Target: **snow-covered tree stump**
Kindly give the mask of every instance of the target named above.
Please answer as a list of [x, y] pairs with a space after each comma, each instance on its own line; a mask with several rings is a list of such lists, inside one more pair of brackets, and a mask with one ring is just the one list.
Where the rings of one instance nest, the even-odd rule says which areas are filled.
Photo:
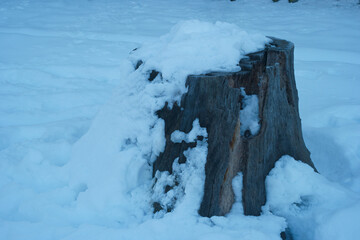
[[192, 125], [195, 119], [199, 119], [200, 126], [207, 129], [208, 137], [208, 152], [205, 170], [206, 175], [203, 199], [199, 211], [200, 215], [205, 216], [224, 215], [230, 211], [235, 199], [232, 183], [233, 178], [241, 171], [243, 178], [242, 201], [245, 215], [260, 215], [261, 207], [266, 201], [265, 179], [277, 160], [284, 155], [290, 155], [315, 168], [310, 158], [310, 154], [305, 145], [303, 139], [298, 108], [298, 97], [294, 75], [294, 45], [288, 41], [272, 38], [273, 42], [265, 47], [262, 51], [249, 54], [247, 58], [240, 60], [241, 72], [218, 72], [202, 75], [194, 75], [187, 78], [188, 92], [182, 96], [181, 105], [174, 105], [171, 110], [166, 106], [156, 114], [165, 121], [166, 147], [154, 163], [153, 168], [154, 177], [157, 171], [167, 171], [172, 174], [172, 166], [175, 159], [179, 157], [179, 164], [186, 161], [183, 152], [190, 147], [194, 147], [197, 143], [171, 142], [171, 134], [177, 130], [187, 133], [192, 129]]

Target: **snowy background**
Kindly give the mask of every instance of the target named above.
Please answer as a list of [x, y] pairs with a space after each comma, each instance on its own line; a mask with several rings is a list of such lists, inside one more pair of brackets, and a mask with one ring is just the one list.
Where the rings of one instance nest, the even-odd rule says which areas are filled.
[[[0, 239], [32, 240], [73, 239], [280, 239], [279, 233], [289, 225], [296, 239], [322, 240], [339, 239], [357, 239], [360, 219], [360, 8], [355, 0], [327, 0], [319, 1], [301, 0], [293, 5], [284, 0], [274, 4], [269, 0], [239, 0], [235, 2], [216, 0], [146, 0], [138, 1], [102, 0], [48, 0], [0, 0]], [[167, 100], [176, 101], [185, 90], [180, 81], [163, 82], [159, 79], [154, 80], [154, 85], [144, 85], [146, 68], [156, 67], [167, 72], [167, 79], [181, 79], [187, 72], [178, 72], [162, 62], [145, 49], [173, 49], [171, 44], [190, 34], [183, 30], [186, 26], [194, 31], [224, 37], [224, 44], [233, 36], [242, 36], [246, 39], [265, 41], [261, 36], [274, 36], [292, 41], [295, 45], [295, 73], [299, 95], [304, 137], [312, 158], [321, 175], [316, 174], [308, 167], [286, 156], [281, 159], [267, 179], [268, 201], [260, 217], [243, 217], [240, 200], [241, 174], [233, 182], [237, 200], [230, 214], [225, 217], [202, 218], [195, 213], [201, 199], [202, 167], [206, 153], [206, 141], [200, 143], [198, 148], [187, 152], [188, 166], [178, 165], [178, 174], [183, 181], [182, 199], [171, 214], [153, 216], [149, 200], [158, 198], [155, 192], [149, 192], [151, 174], [146, 160], [152, 161], [163, 148], [163, 124], [152, 113]], [[232, 60], [242, 55], [230, 55], [231, 48], [216, 49], [231, 58], [218, 59], [200, 66], [188, 66], [187, 71], [209, 71], [220, 60], [225, 70], [231, 69]], [[133, 62], [138, 57], [148, 57], [153, 64], [133, 72]], [[246, 52], [255, 50], [259, 46], [248, 46], [241, 42], [231, 42]], [[206, 131], [194, 122], [194, 131], [206, 137]], [[144, 52], [128, 55], [132, 50], [143, 45]], [[183, 133], [178, 133], [178, 137], [193, 138]], [[160, 176], [165, 181], [171, 181], [171, 176]], [[166, 87], [166, 92], [157, 91], [159, 86]]]

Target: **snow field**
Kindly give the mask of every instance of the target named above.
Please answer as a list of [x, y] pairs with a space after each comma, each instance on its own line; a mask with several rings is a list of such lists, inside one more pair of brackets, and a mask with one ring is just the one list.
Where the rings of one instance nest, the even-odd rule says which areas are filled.
[[[360, 14], [354, 1], [317, 1], [303, 0], [293, 5], [283, 0], [275, 4], [270, 1], [184, 1], [146, 0], [140, 1], [49, 1], [3, 0], [0, 4], [0, 239], [167, 239], [171, 236], [176, 239], [279, 239], [279, 232], [284, 230], [286, 223], [294, 230], [295, 239], [354, 239], [359, 214], [360, 171], [359, 70], [360, 49], [358, 43], [360, 36]], [[163, 148], [163, 122], [152, 113], [171, 97], [175, 102], [186, 89], [180, 83], [172, 85], [158, 78], [150, 85], [146, 85], [147, 70], [153, 69], [162, 70], [168, 79], [185, 76], [187, 72], [175, 72], [174, 64], [187, 64], [189, 59], [205, 54], [244, 48], [251, 52], [245, 45], [226, 46], [220, 49], [211, 48], [213, 52], [201, 51], [209, 41], [198, 42], [196, 56], [188, 55], [189, 51], [178, 51], [182, 43], [189, 43], [193, 40], [179, 24], [175, 31], [181, 32], [180, 36], [168, 35], [157, 42], [158, 37], [168, 32], [178, 22], [195, 18], [209, 23], [200, 22], [188, 24], [199, 32], [208, 30], [210, 40], [216, 36], [228, 37], [245, 36], [237, 30], [233, 34], [226, 31], [234, 28], [231, 22], [251, 35], [259, 33], [287, 39], [295, 43], [295, 69], [305, 141], [312, 153], [312, 158], [322, 176], [318, 175], [305, 166], [287, 157], [281, 160], [267, 181], [271, 186], [268, 195], [270, 200], [261, 217], [244, 217], [238, 201], [227, 217], [202, 218], [197, 216], [195, 202], [199, 200], [200, 194], [195, 189], [192, 196], [176, 207], [174, 212], [161, 218], [152, 218], [149, 204], [151, 171], [148, 165]], [[133, 74], [133, 65], [125, 59], [133, 49], [153, 40], [158, 52], [152, 56], [143, 48], [142, 57], [148, 62]], [[195, 61], [208, 66], [200, 70], [199, 65], [188, 65], [188, 70], [209, 71], [220, 66], [210, 57], [205, 61]], [[181, 58], [168, 58], [169, 64], [162, 59], [166, 56], [160, 54], [165, 48], [174, 49]], [[228, 66], [242, 55], [230, 55], [222, 60], [222, 66]], [[135, 61], [141, 52], [134, 51], [130, 58]], [[235, 178], [234, 189], [240, 189], [240, 183]], [[167, 86], [169, 91], [157, 91]], [[174, 45], [163, 45], [170, 42]]]

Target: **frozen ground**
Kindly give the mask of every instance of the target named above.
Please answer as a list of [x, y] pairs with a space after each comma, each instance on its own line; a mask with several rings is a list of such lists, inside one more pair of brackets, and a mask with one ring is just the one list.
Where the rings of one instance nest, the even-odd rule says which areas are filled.
[[[276, 4], [266, 0], [235, 1], [194, 0], [90, 1], [54, 0], [50, 1], [2, 0], [0, 4], [0, 239], [192, 239], [279, 239], [278, 232], [285, 227], [284, 216], [298, 239], [350, 239], [356, 237], [356, 223], [360, 222], [360, 85], [360, 7], [350, 0], [330, 0], [318, 1], [302, 0], [294, 5], [282, 0]], [[230, 216], [206, 219], [196, 216], [195, 205], [185, 199], [175, 213], [154, 219], [146, 213], [146, 200], [142, 193], [147, 188], [146, 169], [131, 159], [141, 153], [128, 146], [136, 145], [135, 138], [130, 138], [124, 143], [119, 143], [121, 136], [137, 129], [131, 123], [121, 124], [124, 115], [137, 116], [143, 113], [117, 104], [126, 102], [123, 92], [133, 85], [126, 83], [130, 66], [126, 60], [131, 50], [168, 32], [180, 20], [197, 19], [210, 22], [220, 21], [233, 23], [250, 33], [258, 33], [288, 39], [295, 43], [295, 69], [305, 141], [312, 154], [312, 158], [323, 178], [289, 158], [284, 157], [268, 179], [269, 200], [262, 217], [256, 218], [242, 216], [240, 204], [235, 205]], [[160, 146], [155, 152], [161, 150], [161, 136], [156, 136], [149, 146]], [[192, 200], [199, 198], [195, 187], [190, 185], [188, 190]], [[234, 186], [241, 187], [241, 182], [235, 181]], [[132, 174], [130, 169], [141, 169]], [[161, 129], [161, 122], [154, 127]], [[288, 197], [279, 200], [279, 195]], [[269, 208], [276, 216], [269, 214]], [[149, 131], [145, 128], [137, 131]], [[141, 143], [147, 145], [146, 139]]]

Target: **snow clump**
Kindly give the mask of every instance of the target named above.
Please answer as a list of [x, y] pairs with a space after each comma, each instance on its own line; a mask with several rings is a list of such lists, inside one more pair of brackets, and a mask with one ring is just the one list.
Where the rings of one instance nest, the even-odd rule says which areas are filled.
[[[205, 166], [207, 155], [207, 133], [206, 128], [201, 128], [197, 118], [193, 123], [193, 129], [187, 134], [180, 131], [175, 131], [172, 135], [182, 136], [186, 142], [196, 142], [196, 147], [187, 149], [184, 153], [187, 162], [180, 164], [179, 162], [179, 158], [175, 159], [172, 168], [174, 173], [156, 171], [155, 178], [156, 182], [154, 185], [152, 198], [154, 202], [158, 202], [163, 209], [156, 214], [157, 217], [163, 216], [166, 212], [171, 210], [176, 207], [177, 211], [181, 211], [183, 213], [186, 211], [196, 212], [200, 204], [203, 194], [203, 190], [205, 179]], [[197, 136], [203, 136], [202, 140], [196, 140]], [[170, 191], [165, 191], [165, 187], [169, 187]]]
[[130, 58], [135, 66], [140, 59], [143, 63], [138, 69], [145, 75], [149, 75], [152, 69], [162, 73], [159, 81], [163, 82], [162, 95], [165, 95], [171, 106], [174, 101], [180, 102], [181, 95], [186, 92], [185, 83], [186, 77], [191, 74], [201, 74], [214, 71], [239, 71], [240, 67], [238, 66], [239, 60], [249, 53], [263, 49], [265, 44], [271, 40], [260, 34], [250, 34], [233, 24], [222, 22], [211, 23], [194, 20], [182, 22], [174, 26], [169, 33], [154, 41], [146, 44], [132, 52]]
[[295, 239], [322, 239], [320, 240], [333, 239], [341, 240], [352, 239], [359, 234], [356, 226], [360, 221], [360, 211], [359, 196], [340, 185], [327, 179], [321, 175], [317, 173], [308, 165], [296, 160], [289, 156], [284, 156], [276, 162], [275, 167], [266, 178], [267, 202], [263, 209], [263, 213], [269, 211], [276, 215], [286, 218], [291, 231]]
[[240, 132], [242, 136], [247, 134], [245, 133], [249, 130], [251, 135], [256, 135], [258, 132], [260, 128], [259, 119], [259, 103], [257, 95], [246, 95], [245, 89], [241, 87], [241, 93], [243, 98], [242, 103], [242, 108], [240, 111]]

